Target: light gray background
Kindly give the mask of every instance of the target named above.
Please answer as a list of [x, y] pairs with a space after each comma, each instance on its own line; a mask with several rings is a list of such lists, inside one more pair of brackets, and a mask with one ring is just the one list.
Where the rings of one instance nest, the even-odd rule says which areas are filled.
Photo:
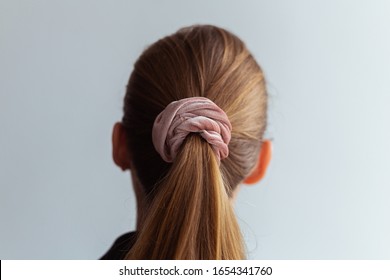
[[183, 26], [199, 23], [214, 24], [231, 30], [243, 39], [264, 69], [270, 94], [270, 117], [267, 135], [274, 140], [274, 156], [267, 177], [258, 185], [244, 188], [237, 201], [237, 213], [248, 245], [249, 259], [390, 259], [390, 147], [389, 121], [390, 117], [390, 5], [388, 1], [315, 1], [311, 0], [243, 1], [37, 1], [0, 0], [0, 259], [97, 259], [106, 251], [118, 235], [135, 228], [134, 200], [129, 175], [115, 167], [111, 159], [111, 131], [113, 123], [121, 118], [122, 100], [133, 63], [147, 45]]

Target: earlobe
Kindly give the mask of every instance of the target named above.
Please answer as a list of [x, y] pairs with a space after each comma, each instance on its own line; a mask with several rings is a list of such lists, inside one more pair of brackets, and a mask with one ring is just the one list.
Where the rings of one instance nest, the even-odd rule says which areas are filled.
[[114, 163], [124, 171], [128, 169], [130, 169], [130, 159], [127, 147], [126, 140], [126, 136], [125, 131], [122, 124], [120, 122], [116, 122], [113, 128], [112, 137], [112, 154], [114, 162]]
[[255, 168], [252, 172], [244, 181], [245, 184], [254, 184], [259, 182], [265, 176], [267, 168], [268, 168], [272, 155], [272, 144], [270, 140], [264, 140], [262, 144], [260, 152], [258, 162]]

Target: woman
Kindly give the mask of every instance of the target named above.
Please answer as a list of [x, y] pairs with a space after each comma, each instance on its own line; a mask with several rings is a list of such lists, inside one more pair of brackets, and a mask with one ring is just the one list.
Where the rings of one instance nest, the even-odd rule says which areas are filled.
[[147, 48], [136, 62], [128, 84], [124, 102], [124, 115], [121, 123], [115, 124], [113, 132], [113, 160], [123, 170], [130, 170], [137, 202], [137, 231], [121, 236], [101, 259], [245, 259], [245, 245], [231, 204], [241, 183], [254, 184], [263, 177], [271, 156], [271, 143], [263, 139], [266, 123], [267, 97], [263, 73], [243, 42], [233, 34], [224, 29], [208, 25], [196, 25], [180, 29], [174, 34], [159, 40]]

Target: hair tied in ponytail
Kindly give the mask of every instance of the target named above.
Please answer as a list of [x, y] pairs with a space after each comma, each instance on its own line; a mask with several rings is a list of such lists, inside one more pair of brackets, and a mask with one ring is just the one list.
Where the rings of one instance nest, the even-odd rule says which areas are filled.
[[154, 146], [157, 151], [165, 162], [173, 162], [184, 140], [189, 133], [198, 133], [211, 145], [219, 160], [226, 158], [229, 153], [228, 145], [230, 141], [232, 126], [225, 112], [213, 102], [209, 99], [204, 97], [191, 97], [172, 102], [157, 116], [154, 123], [152, 133], [152, 138]]

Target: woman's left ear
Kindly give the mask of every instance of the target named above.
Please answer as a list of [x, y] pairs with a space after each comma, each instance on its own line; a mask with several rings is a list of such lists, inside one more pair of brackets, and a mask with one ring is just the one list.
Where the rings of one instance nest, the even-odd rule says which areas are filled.
[[264, 140], [262, 144], [260, 151], [257, 165], [251, 173], [244, 181], [245, 184], [254, 184], [259, 182], [265, 176], [267, 168], [268, 168], [272, 155], [272, 144], [270, 140]]
[[131, 168], [130, 160], [130, 157], [128, 152], [126, 138], [126, 134], [123, 126], [122, 123], [118, 122], [114, 124], [112, 135], [112, 153], [113, 159], [116, 165], [122, 169], [124, 171]]

